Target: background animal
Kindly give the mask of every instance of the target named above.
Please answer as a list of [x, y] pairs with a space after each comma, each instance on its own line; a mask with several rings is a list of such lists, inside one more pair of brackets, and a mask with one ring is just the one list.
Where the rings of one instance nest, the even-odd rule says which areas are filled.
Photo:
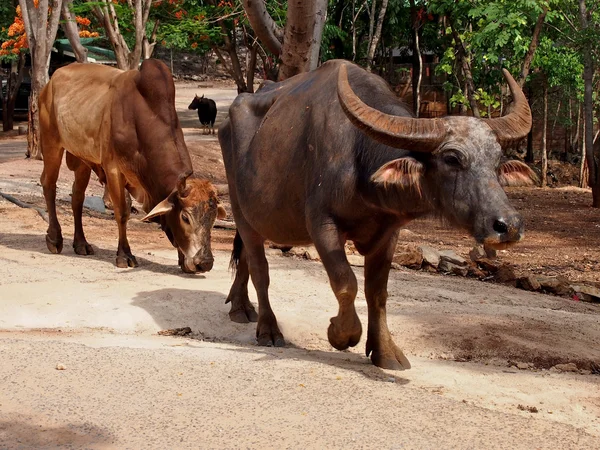
[[[514, 99], [512, 112], [503, 118], [484, 120], [467, 117], [450, 117], [439, 119], [415, 119], [382, 79], [350, 63], [340, 60], [327, 62], [314, 71], [298, 75], [279, 83], [268, 83], [255, 94], [240, 94], [229, 109], [229, 118], [220, 126], [219, 134], [227, 175], [232, 208], [238, 231], [235, 238], [231, 264], [238, 268], [227, 301], [231, 303], [230, 319], [237, 322], [258, 321], [256, 333], [259, 345], [285, 345], [268, 297], [269, 275], [264, 249], [265, 238], [282, 245], [315, 244], [340, 307], [327, 330], [330, 344], [340, 350], [356, 345], [361, 338], [362, 327], [353, 305], [358, 289], [356, 278], [346, 258], [344, 243], [350, 239], [365, 258], [365, 292], [368, 308], [367, 354], [375, 365], [390, 369], [409, 368], [410, 364], [389, 333], [386, 317], [387, 281], [400, 227], [417, 217], [433, 213], [444, 217], [457, 226], [467, 229], [478, 241], [499, 249], [521, 240], [524, 226], [520, 216], [509, 203], [500, 183], [531, 182], [532, 171], [524, 163], [501, 164], [501, 144], [525, 137], [531, 126], [531, 113], [524, 95], [510, 75], [506, 74]], [[256, 288], [259, 306], [258, 316], [248, 298], [249, 276]]]
[[217, 113], [217, 108], [214, 100], [205, 98], [203, 94], [201, 98], [196, 95], [188, 107], [189, 110], [197, 110], [200, 123], [203, 125], [203, 134], [210, 134], [210, 130], [212, 129], [212, 134], [215, 134], [214, 125]]
[[75, 228], [73, 247], [76, 253], [82, 255], [94, 254], [84, 235], [82, 224], [82, 209], [91, 170], [95, 171], [101, 181], [106, 183], [112, 199], [119, 235], [116, 263], [118, 267], [134, 267], [139, 264], [131, 252], [125, 231], [130, 211], [126, 199], [126, 190], [141, 203], [147, 214], [143, 221], [157, 221], [179, 253], [179, 265], [186, 272], [203, 272], [212, 269], [213, 259], [210, 244], [211, 228], [217, 216], [225, 218], [225, 212], [218, 202], [215, 188], [207, 181], [194, 176], [191, 161], [175, 109], [174, 100], [175, 89], [172, 77], [166, 66], [158, 60], [145, 60], [139, 70], [126, 71], [93, 64], [72, 64], [56, 71], [39, 97], [41, 143], [44, 167], [41, 179], [49, 215], [49, 226], [46, 238], [48, 249], [54, 253], [61, 253], [63, 245], [62, 231], [55, 211], [56, 184], [64, 151], [67, 150], [67, 166], [75, 172], [72, 199]]

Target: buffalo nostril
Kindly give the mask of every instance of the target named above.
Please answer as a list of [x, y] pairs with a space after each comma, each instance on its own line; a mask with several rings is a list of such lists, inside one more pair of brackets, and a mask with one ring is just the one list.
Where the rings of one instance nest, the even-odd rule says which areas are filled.
[[506, 234], [508, 231], [508, 226], [504, 220], [500, 219], [499, 219], [494, 222], [493, 227], [494, 231], [495, 231], [500, 234]]

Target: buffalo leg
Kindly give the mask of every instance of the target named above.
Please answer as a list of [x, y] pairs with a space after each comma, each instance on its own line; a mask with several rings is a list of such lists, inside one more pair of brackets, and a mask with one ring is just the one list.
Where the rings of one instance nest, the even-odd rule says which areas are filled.
[[111, 198], [113, 203], [115, 218], [117, 222], [119, 233], [118, 247], [116, 261], [116, 265], [121, 268], [132, 267], [138, 267], [137, 259], [132, 255], [126, 233], [126, 228], [130, 213], [130, 207], [128, 207], [124, 181], [122, 176], [118, 171], [110, 170], [106, 170], [107, 179], [107, 183]]
[[82, 217], [83, 205], [85, 197], [85, 192], [88, 185], [91, 173], [91, 168], [80, 160], [69, 153], [68, 152], [66, 158], [68, 167], [74, 172], [75, 179], [72, 188], [72, 208], [74, 219], [74, 234], [73, 247], [76, 254], [83, 255], [90, 255], [94, 254], [93, 248], [87, 241], [84, 234], [82, 222]]
[[63, 240], [61, 227], [58, 221], [56, 211], [56, 184], [58, 177], [63, 156], [64, 150], [53, 138], [52, 134], [43, 132], [41, 135], [41, 143], [44, 166], [40, 180], [42, 185], [49, 218], [49, 226], [47, 230], [46, 240], [47, 246], [50, 252], [56, 254], [61, 253], [63, 246]]
[[330, 319], [330, 325], [328, 329], [328, 338], [331, 345], [339, 351], [358, 344], [362, 333], [362, 327], [355, 309], [354, 303], [358, 288], [356, 278], [346, 258], [344, 246], [344, 241], [333, 223], [326, 223], [311, 231], [313, 241], [329, 277], [330, 284], [339, 304], [338, 315]]
[[412, 366], [402, 352], [393, 341], [388, 328], [386, 312], [387, 290], [387, 284], [393, 256], [396, 246], [398, 233], [396, 233], [375, 251], [367, 255], [365, 259], [365, 292], [368, 308], [368, 327], [366, 349], [366, 355], [370, 356], [374, 365], [387, 369], [408, 369]]
[[239, 258], [236, 270], [235, 278], [229, 294], [225, 303], [231, 302], [231, 308], [229, 314], [230, 320], [237, 323], [257, 322], [258, 316], [248, 296], [248, 290], [249, 272], [246, 257], [246, 252], [244, 248], [241, 239], [238, 234], [234, 246], [241, 246]]

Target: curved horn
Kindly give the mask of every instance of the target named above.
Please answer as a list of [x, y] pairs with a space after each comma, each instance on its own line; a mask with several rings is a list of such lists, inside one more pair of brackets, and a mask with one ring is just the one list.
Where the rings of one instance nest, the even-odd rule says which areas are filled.
[[181, 174], [178, 179], [177, 186], [177, 190], [180, 198], [182, 198], [186, 197], [188, 193], [186, 189], [186, 181], [189, 176], [192, 175], [193, 171], [191, 170], [187, 170], [187, 171]]
[[532, 125], [532, 120], [531, 111], [527, 99], [518, 84], [507, 69], [503, 69], [503, 72], [513, 97], [512, 110], [505, 116], [498, 118], [488, 119], [484, 119], [496, 135], [501, 144], [508, 143], [512, 141], [520, 140], [528, 134]]
[[347, 73], [347, 64], [340, 66], [337, 85], [338, 97], [343, 110], [354, 125], [374, 140], [393, 147], [422, 152], [432, 152], [441, 144], [446, 135], [446, 127], [443, 119], [419, 119], [397, 116], [384, 113], [365, 104], [354, 92], [350, 86]]

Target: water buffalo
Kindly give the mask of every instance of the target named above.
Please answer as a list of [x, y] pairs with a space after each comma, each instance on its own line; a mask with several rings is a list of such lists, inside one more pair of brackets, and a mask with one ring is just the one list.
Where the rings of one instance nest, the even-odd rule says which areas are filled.
[[63, 244], [61, 228], [56, 215], [56, 184], [64, 151], [67, 151], [67, 165], [75, 174], [72, 199], [75, 227], [73, 247], [76, 253], [82, 255], [94, 254], [84, 235], [82, 224], [82, 209], [91, 170], [95, 171], [102, 182], [106, 182], [112, 200], [119, 233], [116, 263], [118, 267], [138, 266], [136, 258], [132, 255], [126, 234], [126, 228], [130, 210], [127, 200], [126, 190], [141, 203], [147, 214], [143, 220], [158, 222], [178, 251], [180, 267], [187, 273], [210, 271], [214, 263], [210, 245], [211, 228], [217, 216], [225, 218], [226, 212], [218, 203], [216, 190], [210, 182], [193, 175], [191, 161], [175, 109], [175, 90], [172, 77], [165, 64], [157, 60], [145, 60], [139, 70], [126, 71], [93, 64], [73, 64], [57, 70], [39, 96], [41, 146], [44, 165], [41, 181], [49, 215], [49, 226], [46, 239], [48, 249], [54, 253], [61, 253]]
[[[362, 328], [354, 306], [357, 289], [357, 280], [346, 258], [344, 243], [350, 239], [365, 258], [365, 294], [368, 306], [367, 354], [375, 365], [391, 369], [409, 368], [410, 364], [389, 333], [386, 317], [387, 282], [400, 227], [425, 214], [436, 214], [469, 231], [477, 241], [502, 249], [523, 237], [523, 220], [509, 203], [501, 184], [529, 180], [533, 172], [520, 162], [501, 163], [501, 144], [525, 137], [531, 126], [531, 113], [525, 97], [509, 73], [505, 72], [514, 100], [511, 113], [503, 117], [485, 120], [468, 117], [450, 117], [435, 119], [415, 119], [382, 79], [350, 63], [338, 60], [325, 63], [315, 71], [298, 75], [282, 82], [267, 84], [255, 94], [240, 94], [230, 108], [229, 117], [218, 130], [225, 164], [233, 213], [238, 229], [235, 239], [231, 265], [238, 268], [227, 301], [231, 303], [230, 318], [237, 322], [257, 321], [258, 344], [281, 346], [285, 344], [268, 298], [269, 276], [263, 243], [267, 239], [283, 245], [302, 245], [314, 243], [327, 272], [332, 289], [339, 303], [339, 311], [327, 329], [330, 344], [340, 350], [356, 345], [361, 338]], [[247, 286], [250, 275], [257, 292], [259, 311], [257, 316], [248, 298]]]
[[196, 95], [188, 107], [189, 110], [197, 110], [199, 120], [203, 127], [203, 134], [210, 134], [210, 130], [212, 129], [212, 134], [215, 134], [214, 125], [217, 113], [217, 108], [214, 100], [205, 98], [203, 94], [201, 98]]

